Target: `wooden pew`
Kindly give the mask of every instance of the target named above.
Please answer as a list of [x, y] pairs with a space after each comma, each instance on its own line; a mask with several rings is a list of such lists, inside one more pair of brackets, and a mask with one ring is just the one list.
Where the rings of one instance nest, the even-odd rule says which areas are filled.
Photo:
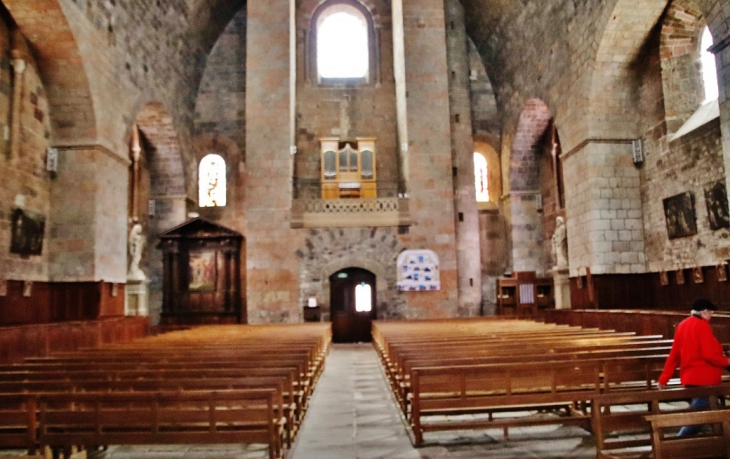
[[[689, 400], [695, 397], [709, 397], [712, 410], [722, 406], [721, 399], [730, 399], [730, 385], [723, 385], [714, 387], [688, 388], [677, 387], [660, 391], [656, 389], [628, 392], [618, 392], [596, 396], [591, 401], [591, 427], [596, 443], [597, 459], [653, 459], [651, 434], [652, 428], [646, 416], [671, 413], [686, 417], [689, 413]], [[684, 421], [681, 425], [691, 424]]]
[[[724, 409], [720, 410], [677, 414], [663, 414], [647, 416], [647, 420], [651, 422], [652, 428], [652, 444], [656, 459], [698, 459], [721, 458], [730, 459], [730, 410]], [[714, 428], [712, 433], [686, 437], [665, 437], [664, 430], [668, 428], [673, 429], [681, 426], [699, 424], [721, 425], [719, 429]]]
[[263, 443], [268, 445], [270, 459], [282, 458], [281, 435], [282, 426], [274, 421], [274, 390], [260, 389], [241, 391], [103, 393], [67, 393], [45, 394], [39, 397], [40, 424], [39, 441], [41, 447], [57, 451], [67, 451], [76, 446], [92, 448], [98, 445], [181, 444], [214, 444]]
[[0, 394], [0, 446], [7, 448], [27, 449], [29, 455], [35, 455], [37, 448], [37, 397], [32, 394]]

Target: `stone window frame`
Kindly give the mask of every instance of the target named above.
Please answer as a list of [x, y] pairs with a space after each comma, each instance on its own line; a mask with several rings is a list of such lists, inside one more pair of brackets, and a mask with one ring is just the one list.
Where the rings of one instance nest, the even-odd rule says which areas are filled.
[[[356, 0], [328, 0], [319, 5], [312, 14], [307, 35], [307, 44], [306, 48], [308, 80], [321, 86], [361, 86], [374, 85], [378, 83], [378, 74], [380, 54], [376, 30], [372, 13], [366, 6]], [[329, 9], [339, 5], [345, 5], [353, 7], [359, 11], [366, 20], [368, 39], [368, 68], [366, 76], [362, 78], [320, 78], [317, 66], [317, 25], [322, 15]]]

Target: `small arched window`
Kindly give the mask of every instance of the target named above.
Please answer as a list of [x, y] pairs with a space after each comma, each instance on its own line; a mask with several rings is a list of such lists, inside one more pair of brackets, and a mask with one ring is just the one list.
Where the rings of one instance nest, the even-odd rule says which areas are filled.
[[474, 166], [475, 180], [476, 198], [477, 202], [489, 202], [488, 164], [486, 159], [482, 154], [474, 152]]
[[701, 39], [701, 57], [700, 57], [705, 97], [703, 104], [718, 99], [719, 94], [715, 56], [709, 49], [713, 44], [713, 38], [711, 33], [709, 27], [705, 27]]
[[367, 82], [370, 64], [369, 24], [368, 19], [362, 11], [354, 6], [344, 3], [336, 3], [327, 7], [317, 15], [316, 26], [316, 55], [317, 75], [320, 82], [328, 80], [361, 80]]
[[200, 161], [199, 168], [199, 207], [217, 207], [226, 205], [226, 165], [225, 161], [220, 155], [214, 154], [209, 154]]

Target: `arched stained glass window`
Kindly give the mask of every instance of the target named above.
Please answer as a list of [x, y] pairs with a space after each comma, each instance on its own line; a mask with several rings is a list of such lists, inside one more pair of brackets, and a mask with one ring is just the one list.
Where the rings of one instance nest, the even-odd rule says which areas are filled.
[[704, 84], [705, 98], [704, 103], [712, 101], [718, 98], [719, 94], [715, 56], [715, 55], [708, 50], [713, 44], [713, 38], [711, 33], [709, 27], [705, 27], [701, 39], [701, 63], [703, 83]]
[[477, 202], [489, 202], [488, 166], [486, 158], [481, 153], [474, 153], [474, 164], [475, 180], [476, 198]]
[[214, 154], [209, 154], [202, 159], [199, 165], [199, 207], [217, 207], [226, 205], [226, 165], [225, 161], [220, 155]]
[[356, 286], [355, 292], [356, 302], [356, 312], [370, 312], [372, 309], [372, 291], [371, 286], [363, 282], [361, 284]]
[[334, 4], [320, 14], [317, 23], [317, 71], [320, 79], [355, 79], [368, 77], [369, 62], [368, 22], [362, 12], [353, 6], [345, 4]]

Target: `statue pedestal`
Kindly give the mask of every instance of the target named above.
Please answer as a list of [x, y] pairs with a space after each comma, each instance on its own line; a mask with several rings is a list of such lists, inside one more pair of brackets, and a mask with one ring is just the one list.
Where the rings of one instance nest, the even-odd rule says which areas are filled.
[[149, 280], [128, 280], [125, 291], [125, 315], [130, 316], [148, 316]]
[[570, 291], [569, 268], [559, 268], [555, 267], [552, 271], [553, 272], [555, 309], [571, 309]]

